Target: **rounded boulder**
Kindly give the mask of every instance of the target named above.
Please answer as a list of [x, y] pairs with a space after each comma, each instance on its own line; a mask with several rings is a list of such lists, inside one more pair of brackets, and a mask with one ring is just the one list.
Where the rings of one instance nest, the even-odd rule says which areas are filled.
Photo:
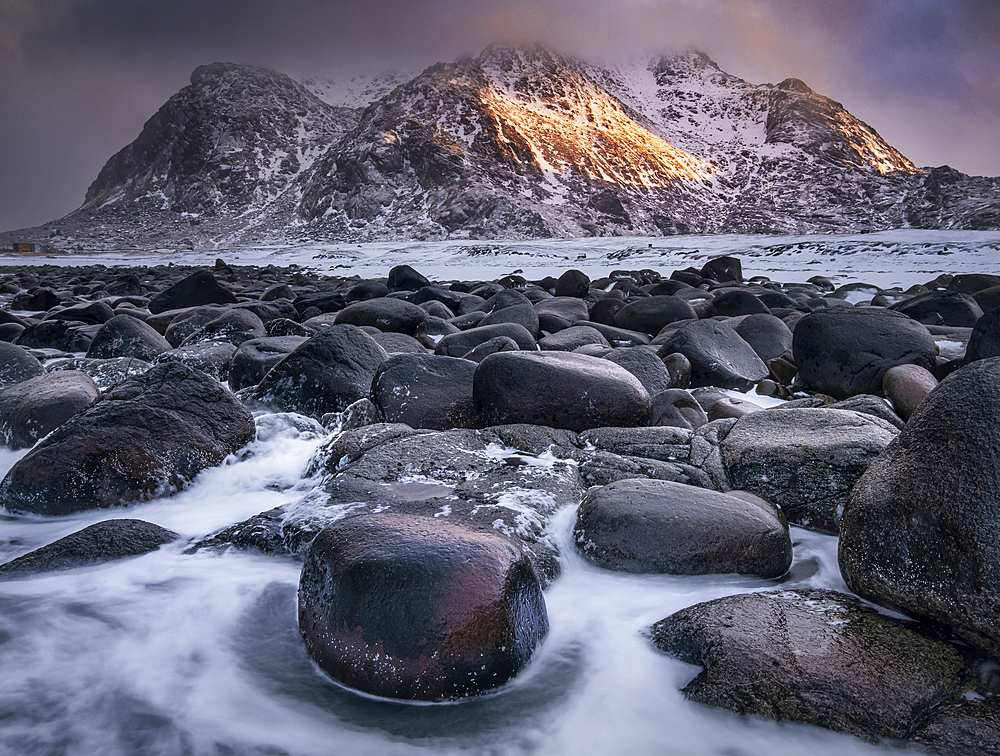
[[626, 479], [592, 490], [583, 501], [578, 511], [574, 533], [577, 549], [589, 561], [605, 569], [634, 573], [701, 574], [738, 573], [774, 578], [786, 573], [792, 561], [792, 547], [787, 523], [777, 508], [756, 497], [722, 493], [666, 480]]
[[476, 369], [473, 385], [473, 401], [480, 426], [525, 423], [577, 431], [604, 426], [634, 427], [648, 424], [652, 408], [650, 396], [639, 380], [627, 370], [607, 360], [579, 354], [559, 352], [498, 352], [485, 358]]
[[504, 538], [430, 517], [378, 514], [340, 520], [324, 528], [310, 545], [300, 579], [298, 599], [300, 629], [310, 654], [325, 672], [344, 685], [381, 697], [417, 700], [445, 700], [479, 694], [504, 684], [524, 668], [549, 628], [541, 587], [526, 555]]

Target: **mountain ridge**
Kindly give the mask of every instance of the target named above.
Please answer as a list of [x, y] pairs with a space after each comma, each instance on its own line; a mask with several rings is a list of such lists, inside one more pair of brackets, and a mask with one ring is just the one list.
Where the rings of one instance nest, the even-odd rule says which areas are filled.
[[266, 68], [222, 63], [197, 68], [190, 81], [148, 120], [139, 137], [112, 157], [89, 188], [83, 206], [59, 221], [0, 236], [37, 241], [57, 249], [203, 247], [326, 241], [739, 233], [857, 232], [899, 228], [1000, 228], [1000, 179], [970, 177], [948, 168], [920, 169], [844, 108], [796, 79], [756, 86], [725, 72], [704, 53], [689, 51], [616, 67], [595, 66], [538, 46], [515, 48], [493, 44], [476, 57], [436, 64], [400, 84], [387, 74], [370, 86], [352, 82], [351, 97], [368, 90], [378, 97], [363, 107], [336, 106], [317, 97], [317, 81], [311, 87]]

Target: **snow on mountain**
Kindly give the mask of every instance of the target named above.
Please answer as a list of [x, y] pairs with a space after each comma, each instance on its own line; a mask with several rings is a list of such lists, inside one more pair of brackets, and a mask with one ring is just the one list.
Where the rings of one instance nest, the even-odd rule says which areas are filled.
[[414, 77], [387, 74], [297, 81], [266, 69], [226, 64], [206, 66], [147, 123], [138, 139], [111, 159], [90, 188], [82, 208], [61, 220], [19, 235], [60, 248], [215, 246], [337, 240], [504, 238], [664, 235], [683, 233], [820, 233], [907, 228], [1000, 228], [1000, 179], [967, 177], [949, 168], [919, 169], [842, 106], [795, 79], [756, 86], [726, 73], [702, 53], [689, 52], [629, 65], [599, 68], [539, 47], [490, 46], [478, 57], [432, 66]]

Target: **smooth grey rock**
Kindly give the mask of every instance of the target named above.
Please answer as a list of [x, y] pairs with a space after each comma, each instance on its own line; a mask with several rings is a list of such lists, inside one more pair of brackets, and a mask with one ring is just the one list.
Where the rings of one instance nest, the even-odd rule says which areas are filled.
[[963, 658], [955, 648], [897, 620], [862, 607], [855, 597], [824, 590], [799, 590], [729, 596], [686, 608], [660, 621], [651, 628], [652, 639], [657, 648], [688, 663], [705, 667], [682, 691], [692, 701], [741, 713], [819, 726], [869, 740], [905, 738], [936, 705], [955, 693], [962, 681]]
[[739, 418], [719, 446], [730, 487], [749, 491], [781, 507], [789, 521], [820, 532], [837, 533], [841, 514], [852, 486], [873, 461], [896, 436], [896, 428], [873, 416], [853, 412], [803, 408], [755, 412]]
[[703, 574], [740, 573], [774, 579], [785, 573], [792, 562], [792, 546], [786, 521], [777, 508], [759, 500], [755, 503], [727, 494], [667, 481], [634, 479], [616, 482], [589, 492], [578, 510], [574, 532], [577, 549], [587, 560], [606, 569], [635, 573]]
[[1000, 357], [976, 361], [948, 376], [918, 407], [897, 439], [876, 459], [853, 488], [842, 519], [839, 552], [840, 569], [849, 588], [864, 598], [898, 608], [912, 615], [939, 622], [968, 643], [994, 657], [1000, 657], [1000, 427]]

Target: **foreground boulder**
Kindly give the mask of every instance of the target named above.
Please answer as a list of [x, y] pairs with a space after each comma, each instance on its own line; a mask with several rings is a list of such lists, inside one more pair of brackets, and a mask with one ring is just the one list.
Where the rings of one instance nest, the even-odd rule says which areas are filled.
[[879, 418], [857, 412], [802, 408], [753, 412], [740, 418], [721, 442], [722, 459], [730, 487], [751, 492], [781, 507], [789, 521], [825, 533], [838, 533], [840, 516], [852, 486], [881, 452], [896, 437], [896, 428]]
[[96, 401], [99, 395], [98, 387], [90, 377], [79, 371], [57, 371], [19, 382], [0, 391], [0, 442], [14, 449], [29, 447]]
[[61, 515], [77, 511], [124, 505], [179, 490], [202, 469], [219, 464], [229, 455], [254, 439], [254, 425], [251, 413], [219, 382], [181, 363], [171, 362], [158, 365], [142, 375], [128, 379], [103, 397], [97, 404], [58, 428], [13, 466], [0, 485], [0, 503], [12, 512]]
[[233, 293], [221, 285], [209, 271], [203, 270], [191, 274], [152, 298], [148, 306], [150, 313], [155, 314], [171, 310], [210, 304], [229, 304], [237, 301]]
[[700, 574], [741, 573], [773, 578], [785, 573], [793, 560], [787, 522], [776, 508], [754, 497], [744, 498], [668, 481], [632, 479], [619, 481], [591, 491], [583, 501], [578, 511], [574, 533], [575, 542], [580, 553], [591, 562], [607, 569], [636, 573]]
[[768, 368], [750, 345], [745, 341], [729, 326], [712, 320], [697, 320], [682, 327], [667, 344], [667, 351], [671, 353], [682, 353], [691, 363], [691, 386], [711, 386], [746, 391], [769, 375]]
[[124, 357], [134, 358], [150, 362], [160, 354], [173, 348], [169, 341], [150, 325], [127, 314], [121, 314], [113, 317], [106, 322], [96, 334], [87, 352], [87, 358], [106, 359]]
[[357, 400], [368, 397], [376, 370], [388, 357], [386, 351], [356, 325], [339, 324], [328, 327], [296, 348], [271, 368], [258, 385], [254, 397], [263, 402], [273, 404], [283, 411], [294, 411], [316, 418], [332, 412], [340, 412]]
[[1000, 357], [974, 361], [946, 378], [917, 408], [898, 438], [874, 461], [852, 491], [842, 519], [839, 552], [840, 567], [848, 587], [862, 597], [943, 624], [968, 643], [998, 658], [1000, 654], [1000, 494]]
[[731, 596], [686, 608], [652, 626], [652, 640], [660, 650], [705, 669], [682, 690], [690, 700], [739, 712], [823, 727], [870, 740], [904, 738], [939, 703], [957, 691], [962, 681], [963, 658], [953, 646], [920, 633], [902, 622], [862, 607], [855, 597], [824, 590], [799, 590]]
[[0, 340], [0, 389], [43, 374], [44, 369], [38, 360], [21, 347]]
[[380, 697], [438, 701], [478, 694], [506, 683], [526, 665], [549, 628], [542, 591], [528, 559], [506, 539], [433, 518], [379, 513], [338, 521], [321, 531], [308, 550], [299, 585], [299, 624], [309, 652], [323, 670], [343, 684]]
[[499, 352], [485, 358], [474, 373], [473, 397], [478, 423], [483, 426], [517, 423], [525, 423], [579, 431], [602, 426], [641, 426], [649, 421], [652, 409], [651, 399], [640, 381], [629, 371], [607, 360], [579, 354], [556, 352]]
[[937, 349], [932, 336], [925, 326], [901, 313], [875, 308], [841, 308], [810, 313], [797, 322], [793, 334], [793, 351], [801, 379], [816, 390], [842, 400], [860, 393], [878, 394], [881, 390], [885, 372], [897, 364], [915, 364], [930, 370], [934, 368]]
[[473, 404], [473, 378], [477, 363], [464, 359], [437, 355], [397, 354], [388, 358], [379, 368], [372, 383], [372, 399], [387, 422], [406, 423], [412, 427], [445, 430], [452, 428], [474, 427], [475, 423]]
[[0, 577], [23, 576], [51, 571], [62, 570], [93, 565], [148, 553], [178, 539], [178, 534], [151, 523], [133, 519], [113, 519], [94, 524], [0, 566]]

